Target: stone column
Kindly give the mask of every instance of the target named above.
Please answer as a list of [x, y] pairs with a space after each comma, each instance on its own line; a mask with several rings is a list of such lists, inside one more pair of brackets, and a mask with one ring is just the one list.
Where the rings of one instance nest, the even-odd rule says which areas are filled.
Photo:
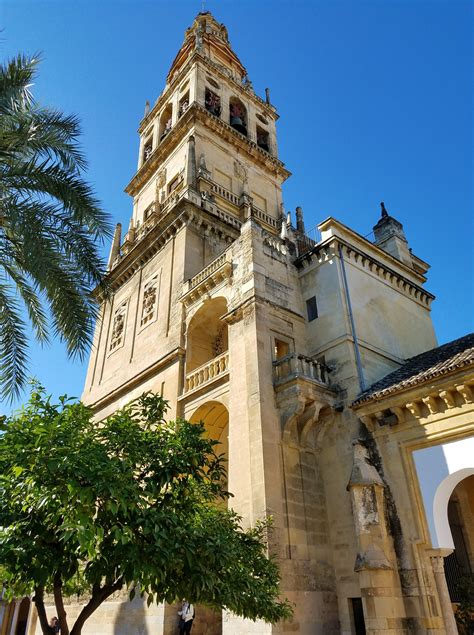
[[[444, 564], [444, 557], [441, 552], [439, 554], [431, 556], [431, 563], [433, 571], [441, 609], [446, 629], [446, 635], [458, 635], [458, 631], [450, 598], [445, 575]], [[448, 555], [447, 553], [443, 555]]]
[[385, 514], [384, 489], [385, 485], [379, 473], [370, 460], [367, 448], [359, 441], [354, 441], [354, 461], [348, 488], [351, 494], [353, 512], [358, 549], [354, 570], [358, 573], [365, 618], [367, 635], [376, 635], [385, 632], [395, 635], [401, 635], [406, 632], [404, 621], [406, 617], [396, 558], [391, 537], [388, 530]]

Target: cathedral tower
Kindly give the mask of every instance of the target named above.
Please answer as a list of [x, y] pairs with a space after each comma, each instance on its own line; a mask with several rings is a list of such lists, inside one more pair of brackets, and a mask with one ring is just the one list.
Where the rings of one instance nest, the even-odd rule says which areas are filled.
[[[275, 106], [255, 94], [246, 70], [230, 46], [227, 30], [205, 11], [196, 17], [169, 71], [164, 90], [152, 108], [148, 105], [139, 128], [140, 142], [137, 172], [126, 188], [133, 200], [133, 215], [123, 240], [118, 226], [111, 250], [108, 275], [114, 293], [102, 306], [82, 399], [96, 410], [98, 421], [148, 389], [162, 394], [171, 403], [171, 415], [205, 422], [207, 434], [220, 441], [228, 459], [229, 490], [234, 494], [232, 505], [249, 526], [270, 514], [274, 520], [269, 549], [280, 561], [283, 593], [296, 604], [293, 623], [270, 626], [201, 610], [192, 633], [205, 635], [296, 632], [306, 634], [358, 633], [355, 625], [366, 617], [369, 633], [404, 633], [408, 612], [400, 567], [415, 570], [412, 554], [395, 540], [382, 516], [354, 521], [354, 513], [370, 499], [385, 510], [388, 487], [371, 462], [367, 445], [360, 446], [361, 425], [350, 404], [368, 386], [399, 366], [405, 359], [435, 345], [429, 309], [432, 297], [423, 287], [428, 265], [411, 253], [398, 220], [390, 219], [398, 233], [394, 238], [385, 221], [377, 226], [377, 243], [372, 243], [331, 217], [319, 225], [320, 241], [306, 237], [302, 209], [296, 209], [296, 227], [284, 213], [281, 186], [290, 174], [278, 157]], [[176, 625], [174, 608], [150, 607], [147, 619], [156, 633], [173, 633]], [[418, 597], [424, 592], [413, 583], [418, 599], [410, 605], [414, 619], [421, 620], [426, 606]], [[381, 585], [383, 597], [371, 597]]]

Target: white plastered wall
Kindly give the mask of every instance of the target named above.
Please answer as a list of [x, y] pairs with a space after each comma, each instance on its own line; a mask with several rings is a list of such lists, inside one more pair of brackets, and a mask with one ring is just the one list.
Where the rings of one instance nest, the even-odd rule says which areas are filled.
[[465, 478], [474, 474], [474, 436], [468, 438], [414, 451], [413, 456], [421, 492], [433, 548], [444, 548], [453, 549], [454, 545], [449, 525], [447, 512], [449, 499], [456, 485]]

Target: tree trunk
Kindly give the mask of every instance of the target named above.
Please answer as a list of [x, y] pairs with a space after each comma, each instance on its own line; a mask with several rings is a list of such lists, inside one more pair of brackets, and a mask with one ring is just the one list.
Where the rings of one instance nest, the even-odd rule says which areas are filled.
[[33, 600], [35, 603], [43, 635], [55, 635], [53, 629], [49, 625], [46, 613], [44, 602], [44, 587], [35, 587], [35, 594]]
[[56, 574], [54, 581], [54, 599], [58, 618], [59, 622], [61, 635], [69, 635], [69, 629], [66, 616], [66, 612], [64, 606], [62, 594], [62, 582], [60, 574]]
[[73, 627], [70, 632], [70, 635], [81, 635], [83, 626], [86, 621], [101, 604], [111, 595], [122, 588], [124, 580], [120, 579], [113, 584], [105, 585], [102, 588], [98, 585], [94, 585], [92, 592], [92, 596], [88, 603], [84, 607], [75, 622]]

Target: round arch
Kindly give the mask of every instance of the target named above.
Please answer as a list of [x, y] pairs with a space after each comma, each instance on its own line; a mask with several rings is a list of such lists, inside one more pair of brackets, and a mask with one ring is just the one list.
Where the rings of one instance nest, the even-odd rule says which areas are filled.
[[208, 401], [197, 408], [189, 418], [189, 421], [196, 423], [201, 421], [205, 424], [206, 436], [212, 439], [219, 441], [222, 445], [222, 450], [227, 456], [228, 444], [228, 432], [229, 414], [225, 405], [217, 401]]
[[434, 496], [433, 503], [433, 516], [435, 529], [438, 543], [441, 547], [454, 549], [454, 543], [448, 519], [448, 506], [449, 500], [456, 486], [467, 477], [474, 475], [474, 467], [461, 469], [451, 474], [444, 479], [438, 487]]
[[186, 372], [188, 373], [203, 365], [228, 350], [228, 329], [227, 325], [221, 318], [227, 311], [227, 302], [226, 298], [220, 296], [218, 297], [206, 300], [198, 310], [192, 317], [187, 328], [186, 357]]

